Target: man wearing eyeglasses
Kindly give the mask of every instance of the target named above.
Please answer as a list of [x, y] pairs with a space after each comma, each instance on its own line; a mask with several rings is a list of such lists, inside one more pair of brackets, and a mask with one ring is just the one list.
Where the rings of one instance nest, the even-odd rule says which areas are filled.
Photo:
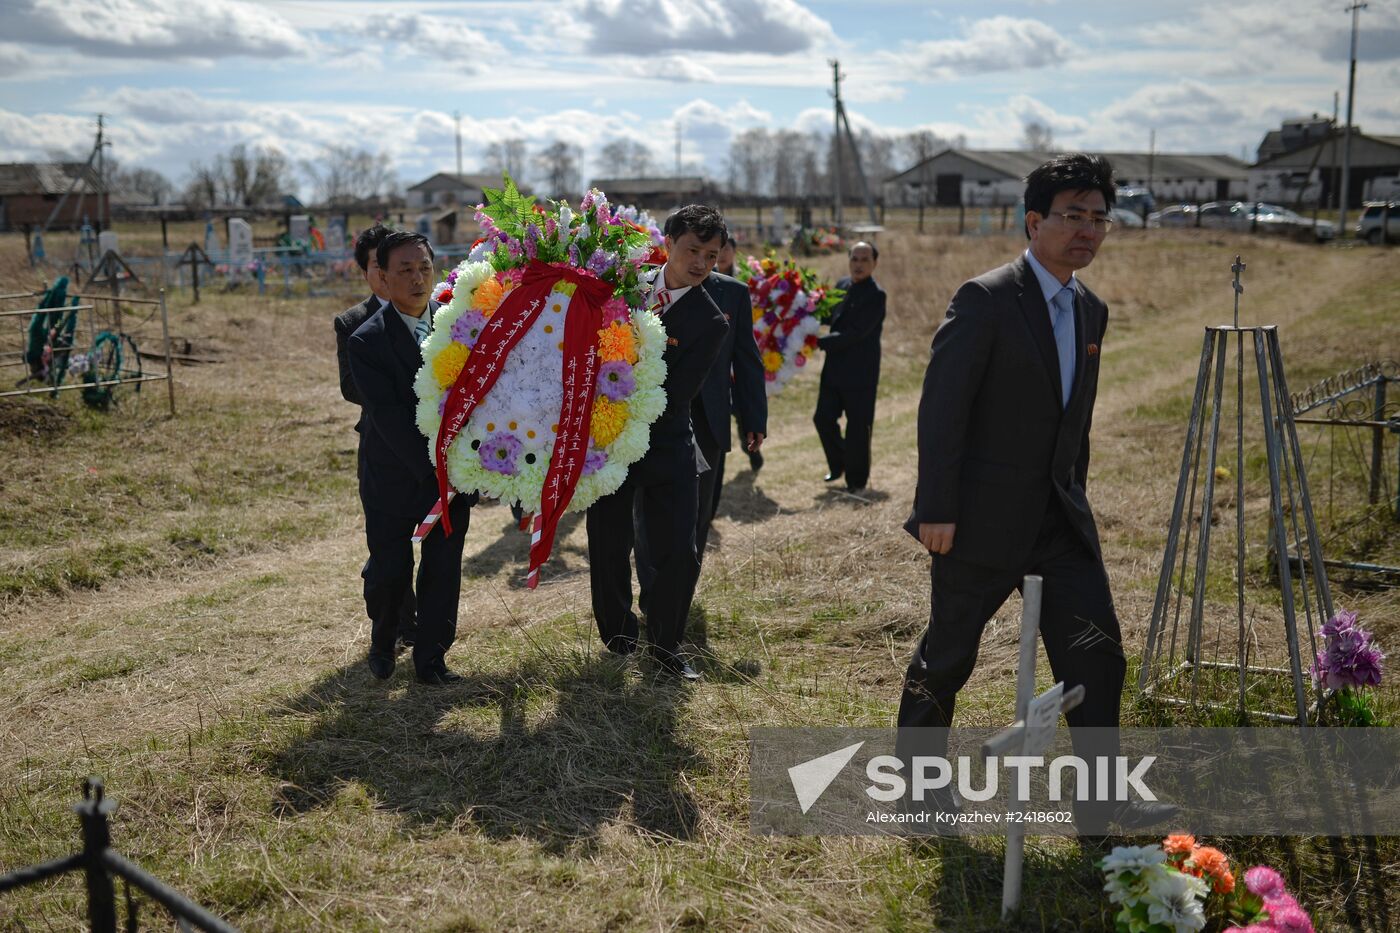
[[[956, 293], [933, 340], [918, 416], [918, 477], [913, 512], [904, 526], [932, 556], [930, 621], [907, 672], [898, 718], [899, 727], [950, 726], [958, 691], [972, 674], [984, 626], [1028, 573], [1043, 577], [1040, 632], [1055, 679], [1086, 687], [1083, 703], [1066, 715], [1078, 750], [1089, 740], [1075, 726], [1117, 726], [1126, 663], [1095, 524], [1086, 495], [1090, 429], [1108, 308], [1075, 275], [1091, 263], [1109, 231], [1115, 191], [1110, 164], [1103, 157], [1075, 154], [1054, 158], [1029, 174], [1025, 193], [1027, 250], [1012, 262], [965, 283]], [[1081, 832], [1115, 820], [1124, 829], [1150, 825], [1172, 815], [1151, 805], [1076, 805]], [[955, 798], [940, 805], [956, 809]]]

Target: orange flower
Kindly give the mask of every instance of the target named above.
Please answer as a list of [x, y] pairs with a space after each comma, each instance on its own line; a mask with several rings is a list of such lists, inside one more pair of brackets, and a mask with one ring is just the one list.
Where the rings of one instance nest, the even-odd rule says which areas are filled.
[[1231, 893], [1235, 887], [1235, 882], [1233, 874], [1226, 869], [1222, 874], [1214, 877], [1214, 889], [1216, 893], [1227, 894]]
[[1212, 878], [1219, 879], [1222, 875], [1229, 874], [1229, 864], [1228, 859], [1223, 852], [1213, 847], [1205, 846], [1196, 848], [1191, 852], [1189, 861], [1202, 873], [1210, 875]]
[[616, 321], [599, 331], [598, 355], [602, 363], [625, 359], [629, 364], [635, 364], [638, 360], [633, 332], [631, 326], [620, 321]]
[[489, 277], [478, 285], [472, 297], [472, 307], [478, 310], [486, 317], [490, 317], [499, 306], [507, 290], [493, 277]]
[[1179, 833], [1168, 835], [1163, 843], [1164, 851], [1170, 856], [1189, 856], [1196, 847], [1196, 840], [1192, 834]]

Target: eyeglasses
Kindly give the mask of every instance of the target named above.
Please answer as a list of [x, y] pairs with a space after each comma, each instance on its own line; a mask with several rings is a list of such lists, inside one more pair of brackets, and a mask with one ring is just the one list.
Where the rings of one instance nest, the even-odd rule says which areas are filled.
[[1091, 229], [1100, 233], [1106, 233], [1110, 231], [1114, 222], [1112, 218], [1104, 216], [1099, 216], [1077, 211], [1049, 211], [1052, 215], [1060, 217], [1064, 225], [1072, 229], [1079, 230]]

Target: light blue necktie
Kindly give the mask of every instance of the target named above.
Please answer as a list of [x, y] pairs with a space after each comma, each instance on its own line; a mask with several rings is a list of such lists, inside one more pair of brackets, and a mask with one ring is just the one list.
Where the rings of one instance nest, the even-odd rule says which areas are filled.
[[415, 325], [415, 341], [421, 346], [426, 339], [431, 328], [426, 310], [423, 315], [420, 317]]
[[1075, 328], [1073, 308], [1073, 291], [1067, 285], [1053, 296], [1052, 305], [1054, 310], [1053, 321], [1053, 333], [1057, 349], [1061, 379], [1062, 408], [1067, 407], [1074, 381], [1075, 369]]

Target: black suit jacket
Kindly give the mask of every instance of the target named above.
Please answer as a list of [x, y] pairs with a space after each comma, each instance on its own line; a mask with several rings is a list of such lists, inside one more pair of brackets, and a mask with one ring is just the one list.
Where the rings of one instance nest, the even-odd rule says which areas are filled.
[[651, 427], [649, 451], [631, 468], [630, 474], [646, 482], [659, 483], [672, 482], [704, 472], [709, 467], [695, 444], [690, 407], [719, 354], [730, 328], [730, 323], [703, 287], [693, 287], [660, 316], [668, 339], [663, 356], [667, 370], [663, 384], [666, 400], [665, 410]]
[[752, 330], [752, 304], [748, 288], [736, 279], [712, 271], [702, 286], [730, 323], [716, 360], [692, 406], [692, 418], [697, 436], [703, 431], [708, 433], [711, 448], [727, 453], [732, 447], [731, 411], [738, 413], [745, 430], [766, 435], [767, 406], [764, 371]]
[[846, 294], [834, 310], [830, 323], [830, 333], [819, 338], [818, 345], [826, 354], [821, 376], [821, 384], [836, 388], [867, 389], [876, 387], [879, 381], [882, 327], [886, 309], [886, 295], [872, 277], [856, 285], [847, 277], [837, 282], [837, 287], [846, 290]]
[[1035, 274], [1024, 256], [961, 285], [934, 337], [918, 413], [918, 482], [913, 511], [904, 528], [917, 537], [919, 523], [957, 523], [950, 556], [991, 567], [1014, 568], [1026, 560], [1053, 496], [1060, 501], [1071, 524], [1095, 555], [1101, 555], [1095, 523], [1085, 491], [1089, 453], [1089, 437], [1099, 372], [1099, 348], [1107, 325], [1107, 306], [1076, 279], [1076, 370], [1069, 406], [1062, 409], [1058, 358], [1046, 302]]
[[[422, 364], [421, 351], [393, 306], [385, 306], [369, 317], [348, 340], [348, 353], [353, 380], [363, 403], [363, 428], [361, 440], [360, 494], [366, 507], [414, 519], [423, 519], [437, 498], [438, 490], [431, 452], [431, 441], [423, 436], [416, 425], [417, 398], [413, 386], [415, 374]], [[431, 314], [439, 305], [433, 301], [426, 313]]]
[[[362, 400], [355, 386], [351, 372], [348, 351], [348, 342], [350, 337], [381, 305], [380, 299], [372, 294], [361, 302], [334, 317], [334, 328], [336, 336], [340, 386], [343, 398], [354, 404], [363, 405]], [[360, 430], [360, 421], [356, 422], [356, 431]]]

